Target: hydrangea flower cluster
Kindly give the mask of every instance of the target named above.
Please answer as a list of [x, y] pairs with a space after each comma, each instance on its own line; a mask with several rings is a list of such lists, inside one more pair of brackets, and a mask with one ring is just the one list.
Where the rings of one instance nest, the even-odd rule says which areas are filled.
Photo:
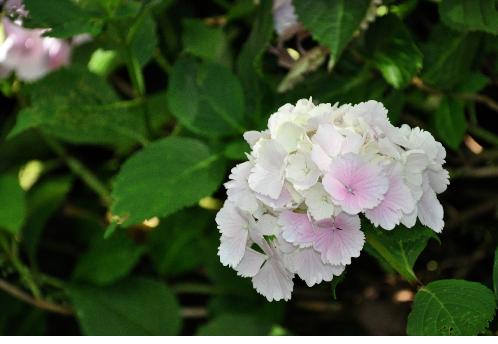
[[311, 100], [301, 99], [296, 105], [286, 104], [269, 118], [267, 130], [245, 132], [244, 137], [252, 148], [247, 161], [233, 167], [226, 186], [228, 199], [215, 218], [221, 235], [218, 254], [223, 265], [234, 268], [241, 277], [250, 277], [255, 289], [269, 300], [289, 300], [293, 289], [293, 278], [296, 273], [309, 287], [340, 275], [352, 259], [359, 256], [366, 238], [361, 230], [360, 213], [374, 225], [390, 231], [400, 224], [413, 228], [418, 218], [422, 224], [437, 232], [443, 230], [443, 209], [436, 196], [447, 188], [450, 174], [443, 168], [446, 153], [444, 148], [429, 132], [406, 125], [395, 127], [388, 120], [387, 111], [381, 103], [372, 101], [351, 105], [314, 104]]
[[0, 77], [5, 77], [14, 72], [19, 79], [25, 81], [34, 81], [41, 78], [51, 71], [55, 70], [69, 63], [72, 46], [81, 43], [81, 38], [86, 39], [84, 36], [77, 37], [72, 43], [56, 38], [42, 36], [46, 29], [27, 29], [22, 27], [22, 19], [28, 15], [21, 0], [9, 0], [4, 3], [4, 9], [7, 14], [17, 18], [12, 20], [6, 17], [2, 18], [0, 31], [3, 31], [4, 40], [0, 42]]

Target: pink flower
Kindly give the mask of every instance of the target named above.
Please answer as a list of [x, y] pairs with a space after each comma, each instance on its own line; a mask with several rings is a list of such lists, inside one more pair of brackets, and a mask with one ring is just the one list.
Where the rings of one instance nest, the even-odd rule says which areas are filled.
[[278, 220], [279, 225], [282, 227], [282, 236], [286, 241], [290, 243], [299, 245], [301, 247], [307, 247], [311, 246], [315, 238], [315, 233], [314, 233], [312, 224], [307, 214], [303, 213], [298, 213], [287, 210], [281, 213]]
[[388, 188], [388, 180], [384, 175], [380, 166], [368, 163], [365, 159], [358, 155], [350, 153], [336, 158], [331, 165], [329, 172], [326, 173], [323, 179], [323, 185], [325, 189], [342, 208], [347, 213], [353, 215], [358, 213], [364, 210], [373, 208], [381, 202]]
[[332, 219], [327, 219], [316, 222], [313, 225], [315, 233], [315, 238], [312, 247], [321, 253], [321, 257], [323, 262], [333, 265], [346, 265], [351, 263], [351, 258], [359, 256], [364, 244], [365, 238], [364, 233], [360, 230], [361, 224], [359, 216], [353, 216], [342, 213]]
[[376, 226], [380, 226], [387, 230], [391, 230], [400, 223], [400, 221], [404, 214], [410, 214], [414, 209], [415, 205], [415, 201], [412, 196], [411, 192], [407, 185], [403, 182], [403, 178], [401, 174], [401, 165], [395, 165], [391, 170], [388, 177], [389, 183], [389, 188], [380, 204], [374, 208], [365, 210], [365, 216]]

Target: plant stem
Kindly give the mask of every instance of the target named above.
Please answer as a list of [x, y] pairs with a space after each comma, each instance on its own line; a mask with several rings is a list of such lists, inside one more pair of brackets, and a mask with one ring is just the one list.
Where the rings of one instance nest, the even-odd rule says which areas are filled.
[[12, 264], [20, 276], [22, 281], [24, 281], [31, 292], [36, 299], [41, 299], [42, 295], [40, 290], [34, 280], [30, 270], [22, 263], [18, 256], [17, 251], [17, 246], [15, 242], [13, 248], [10, 248], [7, 238], [0, 234], [0, 243], [3, 249], [7, 255]]
[[91, 189], [98, 194], [106, 206], [110, 205], [112, 200], [111, 196], [106, 186], [87, 168], [78, 160], [67, 153], [62, 145], [55, 139], [51, 137], [40, 131], [41, 135], [54, 152], [62, 158], [73, 173], [81, 179]]
[[4, 291], [14, 297], [24, 302], [32, 305], [40, 309], [51, 312], [67, 316], [74, 314], [73, 310], [68, 307], [52, 303], [46, 300], [40, 299], [36, 299], [17, 287], [9, 283], [5, 280], [0, 278], [0, 289]]
[[493, 133], [486, 130], [478, 126], [469, 126], [468, 130], [471, 133], [476, 137], [477, 137], [495, 146], [498, 146], [498, 136]]

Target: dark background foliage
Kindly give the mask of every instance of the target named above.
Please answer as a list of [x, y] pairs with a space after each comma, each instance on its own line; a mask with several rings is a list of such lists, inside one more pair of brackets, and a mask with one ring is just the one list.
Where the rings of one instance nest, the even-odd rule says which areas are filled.
[[[32, 84], [19, 83], [13, 76], [1, 81], [0, 112], [0, 335], [148, 334], [402, 335], [407, 333], [407, 320], [415, 293], [423, 285], [442, 279], [465, 279], [493, 288], [493, 266], [497, 244], [498, 162], [498, 10], [496, 0], [456, 1], [386, 0], [373, 6], [370, 1], [299, 0], [293, 1], [302, 26], [293, 37], [285, 41], [274, 33], [270, 0], [202, 1], [63, 0], [49, 1], [24, 0], [31, 16], [25, 25], [52, 28], [51, 35], [66, 38], [81, 33], [91, 33], [94, 39], [74, 50], [71, 65]], [[440, 198], [445, 210], [445, 229], [437, 239], [398, 228], [393, 235], [376, 239], [394, 258], [381, 255], [371, 239], [360, 258], [355, 259], [341, 278], [310, 288], [296, 279], [292, 301], [269, 303], [252, 289], [251, 283], [220, 264], [217, 257], [218, 233], [213, 218], [226, 196], [221, 184], [248, 148], [240, 135], [246, 130], [265, 128], [267, 117], [284, 103], [310, 97], [316, 102], [358, 102], [373, 98], [384, 103], [394, 124], [406, 123], [427, 129], [446, 146], [451, 185]], [[497, 334], [497, 324], [486, 317], [472, 329], [457, 326], [436, 328], [436, 333]], [[370, 24], [363, 22], [368, 9], [377, 18]], [[413, 325], [409, 334], [430, 333]], [[379, 234], [370, 229], [370, 239]]]

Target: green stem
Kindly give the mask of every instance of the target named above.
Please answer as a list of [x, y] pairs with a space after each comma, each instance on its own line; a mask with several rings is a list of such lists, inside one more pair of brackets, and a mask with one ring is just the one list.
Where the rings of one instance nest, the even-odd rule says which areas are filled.
[[[17, 247], [13, 251], [9, 246], [8, 239], [1, 235], [0, 236], [0, 243], [3, 249], [7, 255], [12, 264], [20, 276], [22, 281], [24, 281], [36, 300], [43, 298], [41, 292], [34, 280], [30, 270], [22, 263], [17, 254]], [[13, 244], [16, 245], [16, 243]]]
[[78, 160], [72, 156], [67, 153], [62, 145], [56, 140], [40, 131], [40, 133], [43, 138], [55, 153], [61, 157], [65, 162], [71, 171], [77, 176], [91, 189], [98, 194], [106, 206], [109, 206], [111, 204], [112, 200], [111, 196], [106, 186], [87, 168]]

